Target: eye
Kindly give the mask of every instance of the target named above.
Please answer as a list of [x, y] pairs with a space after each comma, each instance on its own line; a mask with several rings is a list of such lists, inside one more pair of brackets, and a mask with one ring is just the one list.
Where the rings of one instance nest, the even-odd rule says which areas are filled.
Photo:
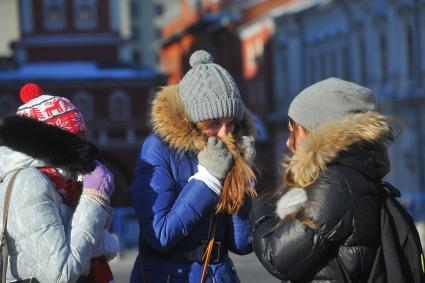
[[217, 121], [212, 121], [210, 125], [211, 128], [218, 128], [220, 125], [221, 124]]

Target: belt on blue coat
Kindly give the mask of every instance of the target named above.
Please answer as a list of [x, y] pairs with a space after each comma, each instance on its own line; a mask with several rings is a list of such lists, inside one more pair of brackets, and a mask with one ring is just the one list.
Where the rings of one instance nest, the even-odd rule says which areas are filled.
[[[207, 246], [207, 241], [203, 240], [200, 244], [196, 246], [189, 249], [174, 248], [170, 251], [165, 253], [161, 253], [150, 246], [146, 241], [142, 241], [141, 253], [143, 257], [144, 256], [159, 258], [166, 260], [177, 261], [183, 261], [204, 263], [204, 258], [205, 250]], [[224, 243], [220, 241], [215, 241], [212, 249], [210, 263], [219, 263], [224, 259], [228, 257], [228, 250]]]

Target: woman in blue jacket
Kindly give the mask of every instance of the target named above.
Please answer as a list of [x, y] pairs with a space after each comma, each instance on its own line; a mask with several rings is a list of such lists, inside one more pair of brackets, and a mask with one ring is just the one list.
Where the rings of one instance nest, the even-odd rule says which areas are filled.
[[141, 149], [132, 184], [133, 201], [141, 230], [139, 253], [133, 269], [130, 282], [194, 282], [199, 283], [202, 275], [206, 242], [215, 229], [215, 238], [206, 275], [206, 282], [239, 282], [232, 262], [228, 255], [228, 251], [242, 255], [252, 252], [252, 242], [247, 215], [250, 197], [256, 195], [252, 185], [255, 178], [251, 168], [255, 153], [253, 136], [255, 132], [251, 117], [244, 105], [235, 82], [227, 71], [213, 62], [210, 54], [203, 50], [193, 53], [190, 59], [191, 68], [178, 85], [164, 87], [156, 96], [152, 105], [151, 119], [154, 133], [146, 138]]

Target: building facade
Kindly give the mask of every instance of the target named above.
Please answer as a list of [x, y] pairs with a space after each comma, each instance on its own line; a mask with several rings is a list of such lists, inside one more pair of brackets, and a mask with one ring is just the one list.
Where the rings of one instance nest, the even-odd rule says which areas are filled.
[[20, 103], [18, 96], [20, 87], [27, 82], [36, 82], [46, 91], [56, 95], [67, 97], [82, 110], [88, 128], [87, 137], [99, 147], [103, 160], [114, 173], [116, 181], [116, 192], [112, 200], [114, 206], [131, 206], [130, 184], [140, 145], [144, 137], [149, 134], [148, 112], [150, 101], [158, 86], [164, 83], [165, 77], [153, 69], [141, 67], [131, 63], [128, 46], [122, 35], [121, 1], [117, 0], [106, 1], [90, 0], [19, 0], [20, 20], [20, 37], [14, 44], [17, 67], [0, 70], [0, 116], [15, 112]]
[[396, 142], [390, 147], [390, 156], [392, 163], [392, 170], [386, 178], [403, 192], [408, 205], [417, 220], [425, 221], [425, 210], [421, 209], [425, 187], [425, 151], [423, 146], [425, 141], [425, 51], [425, 0], [403, 0], [391, 1], [387, 0], [365, 1], [324, 0], [322, 1], [311, 1], [298, 10], [275, 17], [276, 29], [272, 42], [274, 64], [274, 109], [271, 119], [274, 124], [276, 156], [281, 156], [283, 152], [282, 141], [288, 134], [286, 127], [289, 102], [300, 90], [317, 81], [334, 76], [364, 85], [372, 89], [376, 94], [381, 111], [394, 117], [394, 126], [397, 136]]

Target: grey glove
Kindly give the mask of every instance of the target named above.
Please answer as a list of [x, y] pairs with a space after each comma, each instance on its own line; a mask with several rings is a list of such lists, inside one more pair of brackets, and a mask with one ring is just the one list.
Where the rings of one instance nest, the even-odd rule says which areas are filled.
[[233, 161], [233, 157], [228, 151], [221, 140], [215, 137], [209, 137], [207, 144], [204, 149], [199, 152], [197, 157], [199, 165], [201, 165], [207, 169], [208, 171], [222, 182], [225, 178], [231, 166]]
[[255, 138], [251, 136], [242, 136], [240, 143], [244, 159], [248, 162], [248, 164], [252, 165], [254, 161], [256, 155], [255, 144]]

